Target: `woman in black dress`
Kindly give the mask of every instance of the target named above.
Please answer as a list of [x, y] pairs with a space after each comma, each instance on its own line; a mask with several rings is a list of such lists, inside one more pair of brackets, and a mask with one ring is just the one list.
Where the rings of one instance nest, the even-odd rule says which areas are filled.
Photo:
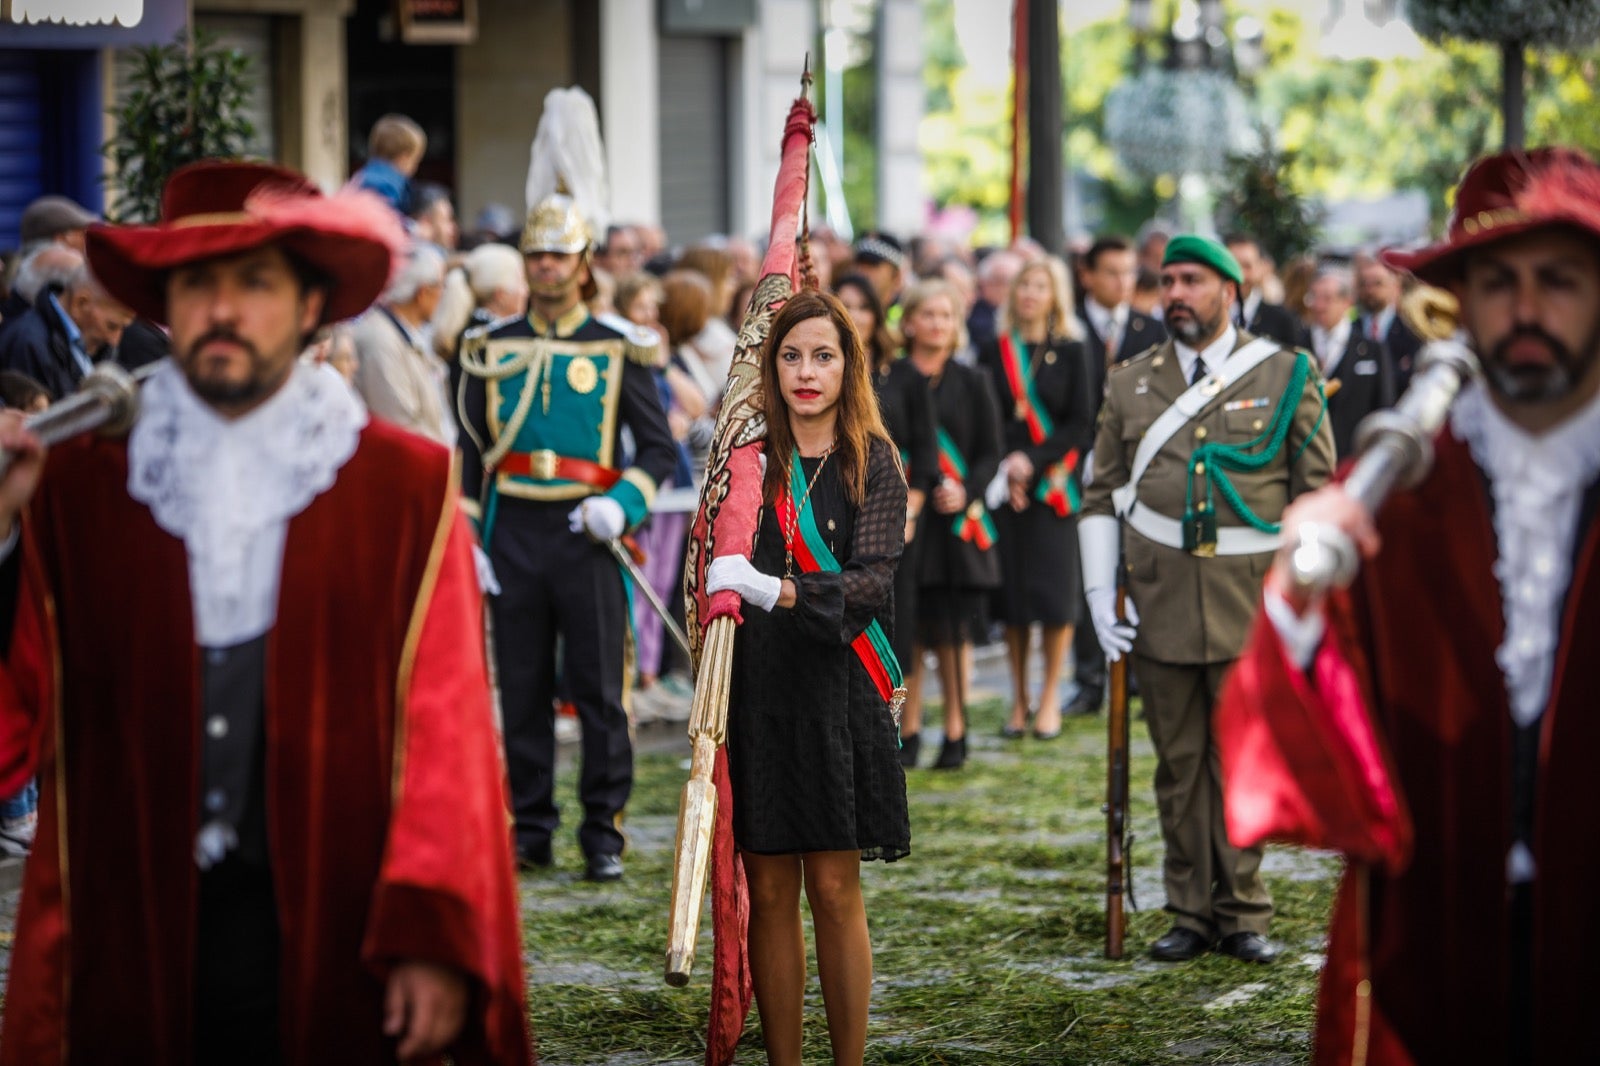
[[[905, 535], [905, 549], [896, 572], [894, 595], [895, 617], [893, 648], [902, 666], [913, 662], [917, 600], [919, 544], [914, 535], [927, 498], [939, 482], [936, 428], [928, 382], [907, 361], [897, 358], [897, 345], [870, 280], [861, 274], [849, 274], [835, 284], [836, 295], [850, 313], [867, 350], [881, 415], [891, 438], [899, 450], [908, 486], [908, 508]], [[920, 733], [903, 734], [900, 758], [903, 766], [915, 766], [920, 749]]]
[[951, 356], [963, 343], [959, 295], [946, 281], [930, 280], [915, 284], [905, 297], [902, 327], [908, 351], [907, 362], [930, 384], [937, 427], [939, 479], [919, 520], [917, 654], [913, 655], [903, 733], [916, 736], [921, 724], [920, 648], [935, 649], [944, 707], [944, 744], [933, 766], [937, 769], [958, 769], [966, 759], [966, 706], [972, 645], [986, 635], [985, 600], [1000, 583], [994, 524], [984, 504], [984, 491], [996, 474], [1001, 454], [996, 404], [987, 373], [955, 362]]
[[907, 493], [896, 454], [877, 412], [861, 342], [846, 311], [832, 295], [802, 290], [776, 315], [761, 363], [767, 433], [762, 512], [753, 555], [717, 558], [708, 569], [707, 591], [736, 590], [747, 606], [734, 657], [727, 752], [733, 796], [733, 829], [750, 891], [749, 960], [769, 1063], [800, 1064], [806, 959], [798, 895], [803, 884], [813, 917], [819, 973], [835, 1063], [863, 1061], [872, 977], [871, 947], [859, 879], [862, 860], [896, 860], [909, 853], [910, 830], [894, 712], [901, 676], [888, 642], [895, 565], [902, 548]]
[[1062, 729], [1059, 687], [1062, 664], [1076, 621], [1080, 581], [1075, 532], [1080, 472], [1092, 442], [1097, 404], [1079, 322], [1074, 315], [1066, 268], [1058, 259], [1048, 258], [1028, 263], [1013, 280], [996, 339], [981, 350], [978, 363], [988, 369], [1001, 405], [1004, 484], [996, 486], [995, 512], [1003, 583], [994, 604], [1004, 625], [1013, 690], [1010, 717], [1002, 732], [1009, 739], [1023, 737], [1029, 713], [1027, 681], [1031, 626], [1041, 626], [1044, 678], [1033, 732], [1038, 739], [1054, 739]]

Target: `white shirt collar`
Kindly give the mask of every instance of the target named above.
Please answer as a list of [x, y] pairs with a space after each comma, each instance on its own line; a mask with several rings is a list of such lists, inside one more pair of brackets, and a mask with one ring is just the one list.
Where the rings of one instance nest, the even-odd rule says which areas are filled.
[[1352, 322], [1348, 317], [1344, 317], [1329, 331], [1313, 325], [1311, 331], [1314, 353], [1321, 363], [1324, 377], [1330, 376], [1341, 361], [1348, 346], [1352, 328]]
[[1237, 347], [1238, 330], [1230, 323], [1219, 337], [1204, 349], [1198, 352], [1175, 338], [1175, 347], [1185, 382], [1190, 381], [1194, 372], [1195, 360], [1203, 357], [1208, 373], [1216, 372]]
[[1245, 328], [1249, 327], [1263, 300], [1261, 289], [1256, 289], [1243, 299], [1241, 307], [1241, 318]]
[[1097, 336], [1104, 337], [1110, 327], [1115, 326], [1119, 330], [1127, 322], [1129, 305], [1123, 304], [1115, 308], [1106, 308], [1091, 297], [1085, 297], [1085, 306], [1091, 325]]
[[338, 471], [354, 453], [368, 416], [359, 401], [332, 368], [297, 364], [281, 388], [257, 408], [236, 420], [225, 419], [193, 392], [177, 364], [167, 360], [143, 384], [140, 415], [129, 438], [129, 494], [149, 508], [159, 527], [184, 541], [187, 550], [196, 642], [205, 647], [228, 647], [259, 636], [273, 627], [284, 540], [288, 521], [334, 483]]

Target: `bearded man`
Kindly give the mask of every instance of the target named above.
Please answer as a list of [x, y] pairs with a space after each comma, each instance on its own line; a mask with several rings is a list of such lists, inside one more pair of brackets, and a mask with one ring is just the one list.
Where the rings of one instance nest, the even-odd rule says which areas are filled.
[[1349, 534], [1367, 559], [1352, 589], [1321, 599], [1296, 590], [1289, 579], [1292, 547], [1281, 550], [1268, 579], [1264, 608], [1219, 712], [1232, 837], [1244, 845], [1270, 837], [1341, 849], [1351, 858], [1335, 908], [1321, 990], [1316, 1063], [1575, 1062], [1593, 1058], [1591, 948], [1600, 937], [1593, 887], [1600, 875], [1600, 838], [1595, 833], [1594, 753], [1600, 746], [1600, 671], [1590, 657], [1600, 628], [1600, 241], [1600, 167], [1576, 150], [1550, 148], [1486, 157], [1465, 173], [1446, 239], [1417, 252], [1385, 254], [1388, 264], [1456, 294], [1462, 325], [1483, 366], [1483, 380], [1465, 386], [1433, 444], [1433, 468], [1420, 484], [1391, 498], [1376, 518], [1336, 485], [1296, 501], [1283, 518], [1286, 546], [1310, 523]]
[[484, 659], [469, 527], [460, 514], [450, 451], [368, 417], [341, 379], [298, 358], [314, 329], [365, 310], [382, 288], [402, 236], [390, 212], [367, 192], [325, 197], [301, 174], [261, 164], [201, 162], [177, 171], [166, 186], [159, 225], [89, 228], [87, 258], [110, 296], [171, 330], [173, 353], [143, 384], [140, 418], [126, 437], [82, 436], [43, 452], [15, 415], [0, 417], [0, 443], [14, 459], [0, 486], [0, 535], [22, 574], [9, 657], [0, 676], [0, 795], [37, 773], [42, 785], [37, 842], [25, 874], [0, 1043], [0, 1063], [371, 1063], [390, 1062], [527, 1063], [531, 1058], [523, 1012], [518, 913]]
[[[1131, 653], [1158, 762], [1155, 783], [1165, 849], [1164, 880], [1173, 927], [1149, 948], [1158, 961], [1185, 961], [1213, 948], [1243, 961], [1270, 962], [1278, 952], [1266, 937], [1273, 904], [1259, 873], [1261, 849], [1233, 847], [1224, 833], [1221, 780], [1209, 718], [1224, 676], [1241, 648], [1276, 543], [1277, 523], [1289, 501], [1324, 482], [1332, 470], [1333, 448], [1317, 367], [1306, 354], [1239, 331], [1231, 320], [1243, 274], [1231, 253], [1216, 241], [1185, 234], [1167, 243], [1161, 275], [1168, 341], [1111, 369], [1094, 450], [1094, 478], [1085, 495], [1079, 534], [1086, 597], [1096, 634], [1109, 661]], [[1117, 586], [1124, 573], [1128, 595], [1125, 618], [1117, 617]]]

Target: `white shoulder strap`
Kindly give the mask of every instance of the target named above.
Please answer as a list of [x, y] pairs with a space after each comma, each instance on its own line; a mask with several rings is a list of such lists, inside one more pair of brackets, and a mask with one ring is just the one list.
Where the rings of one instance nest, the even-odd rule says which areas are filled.
[[1282, 348], [1278, 342], [1269, 338], [1257, 338], [1228, 357], [1218, 369], [1187, 389], [1154, 422], [1141, 440], [1134, 456], [1128, 481], [1112, 493], [1114, 507], [1119, 516], [1126, 518], [1136, 500], [1138, 483], [1159, 451], [1180, 429], [1198, 415], [1221, 393]]

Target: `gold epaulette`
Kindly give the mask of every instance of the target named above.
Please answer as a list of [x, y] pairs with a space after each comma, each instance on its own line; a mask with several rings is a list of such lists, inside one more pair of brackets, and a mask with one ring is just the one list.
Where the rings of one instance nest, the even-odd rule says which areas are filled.
[[653, 329], [635, 323], [614, 313], [605, 313], [595, 316], [601, 324], [620, 334], [624, 356], [630, 361], [645, 367], [652, 367], [657, 364], [660, 342], [659, 334]]
[[652, 334], [649, 343], [642, 343], [632, 335], [624, 338], [623, 349], [625, 357], [633, 363], [649, 368], [658, 364], [660, 339]]

